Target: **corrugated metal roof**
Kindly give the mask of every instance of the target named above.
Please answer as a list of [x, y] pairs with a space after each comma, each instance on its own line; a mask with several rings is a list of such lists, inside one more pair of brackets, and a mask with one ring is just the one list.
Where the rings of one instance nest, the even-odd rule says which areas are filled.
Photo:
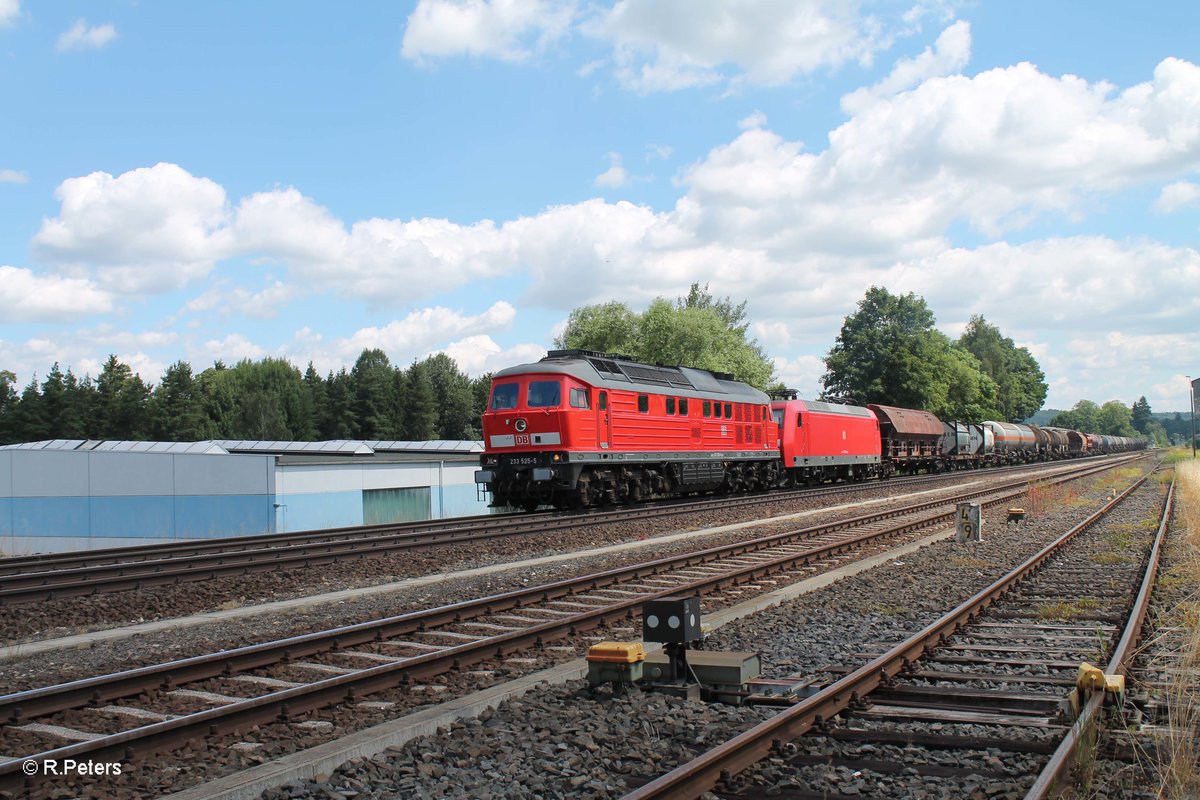
[[22, 443], [2, 446], [0, 449], [71, 451], [165, 453], [172, 454], [228, 454], [226, 450], [212, 441], [190, 442], [155, 442], [116, 440], [45, 440], [40, 442]]
[[483, 442], [475, 440], [432, 440], [428, 441], [380, 440], [369, 440], [364, 443], [377, 452], [431, 452], [454, 453], [475, 453], [483, 451]]
[[484, 450], [482, 440], [442, 440], [420, 441], [390, 440], [337, 440], [313, 442], [242, 440], [217, 440], [194, 442], [156, 442], [113, 440], [43, 440], [43, 441], [3, 445], [0, 449], [154, 453], [195, 454], [226, 454], [237, 453], [342, 456], [368, 456], [383, 452], [400, 453], [446, 453], [465, 454], [480, 453]]
[[86, 444], [85, 440], [42, 440], [40, 441], [10, 444], [0, 446], [0, 449], [19, 450], [72, 450], [79, 449], [81, 445]]
[[230, 452], [330, 455], [348, 456], [371, 455], [375, 452], [362, 441], [352, 440], [335, 440], [319, 442], [269, 441], [241, 440], [217, 440], [215, 442]]

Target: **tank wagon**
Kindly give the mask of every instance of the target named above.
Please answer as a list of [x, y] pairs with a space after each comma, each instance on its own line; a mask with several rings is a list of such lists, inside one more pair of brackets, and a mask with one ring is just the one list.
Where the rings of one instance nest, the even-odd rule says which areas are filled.
[[482, 417], [485, 450], [475, 478], [493, 497], [493, 505], [533, 509], [541, 505], [580, 508], [707, 492], [736, 493], [836, 480], [851, 480], [1029, 462], [1142, 449], [1146, 440], [1083, 433], [1061, 428], [994, 421], [977, 424], [942, 420], [926, 411], [874, 404], [864, 407], [788, 397], [771, 401], [766, 394], [725, 374], [685, 367], [642, 364], [623, 356], [580, 350], [557, 350], [538, 362], [509, 368], [494, 374], [488, 405]]
[[991, 462], [994, 451], [994, 436], [991, 429], [979, 425], [953, 421], [943, 423], [943, 434], [941, 440], [940, 455], [942, 463], [950, 469], [962, 469], [986, 466]]

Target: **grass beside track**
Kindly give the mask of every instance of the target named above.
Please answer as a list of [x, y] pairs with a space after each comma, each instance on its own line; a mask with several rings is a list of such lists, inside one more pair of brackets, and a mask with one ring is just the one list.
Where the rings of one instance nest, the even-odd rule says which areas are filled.
[[1177, 501], [1175, 525], [1181, 535], [1170, 568], [1160, 578], [1160, 587], [1177, 601], [1158, 625], [1182, 630], [1184, 634], [1179, 644], [1178, 667], [1169, 689], [1167, 700], [1170, 710], [1167, 724], [1156, 733], [1156, 744], [1161, 757], [1162, 797], [1177, 800], [1200, 797], [1200, 460], [1178, 460], [1175, 465]]

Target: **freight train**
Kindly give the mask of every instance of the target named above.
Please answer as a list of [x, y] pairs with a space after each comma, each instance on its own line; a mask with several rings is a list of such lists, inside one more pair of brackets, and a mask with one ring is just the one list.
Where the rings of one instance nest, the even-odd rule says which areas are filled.
[[545, 504], [563, 508], [583, 508], [702, 493], [737, 493], [837, 480], [858, 481], [907, 474], [1039, 461], [1145, 448], [1145, 440], [1087, 434], [1065, 429], [989, 421], [978, 424], [941, 420], [929, 412], [875, 404], [864, 407], [768, 395], [725, 374], [686, 367], [641, 364], [623, 356], [580, 350], [555, 350], [540, 361], [501, 370], [493, 376], [489, 403], [483, 415], [484, 452], [474, 480], [492, 495], [492, 505], [532, 509]]

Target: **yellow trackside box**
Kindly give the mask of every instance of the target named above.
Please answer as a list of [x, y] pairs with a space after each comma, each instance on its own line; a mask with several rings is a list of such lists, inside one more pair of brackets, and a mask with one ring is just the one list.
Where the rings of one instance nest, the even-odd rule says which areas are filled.
[[589, 648], [587, 658], [588, 662], [628, 664], [645, 661], [645, 653], [643, 643], [639, 642], [615, 642], [607, 641], [596, 644]]

